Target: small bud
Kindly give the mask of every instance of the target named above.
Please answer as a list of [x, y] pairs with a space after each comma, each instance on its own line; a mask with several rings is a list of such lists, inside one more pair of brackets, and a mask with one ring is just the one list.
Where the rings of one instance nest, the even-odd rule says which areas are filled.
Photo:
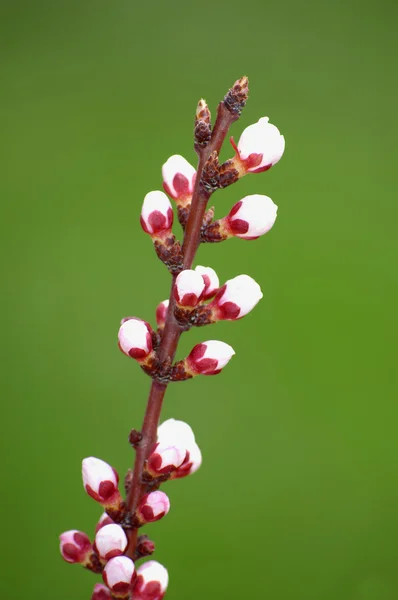
[[168, 572], [159, 562], [150, 560], [140, 566], [137, 571], [137, 578], [134, 587], [133, 594], [134, 600], [163, 600], [168, 584]]
[[160, 191], [152, 191], [145, 196], [142, 208], [140, 222], [144, 231], [153, 237], [163, 237], [165, 233], [170, 234], [171, 229], [173, 222], [173, 211], [170, 201], [164, 193]]
[[194, 473], [199, 469], [202, 463], [202, 457], [200, 449], [198, 445], [195, 443], [189, 447], [186, 458], [184, 462], [176, 471], [171, 474], [170, 479], [174, 479], [181, 478]]
[[210, 340], [195, 346], [189, 355], [185, 360], [185, 366], [187, 371], [193, 376], [201, 374], [204, 375], [214, 375], [219, 373], [226, 365], [235, 353], [231, 346], [223, 342], [214, 340]]
[[89, 495], [105, 507], [119, 508], [122, 501], [118, 488], [118, 475], [114, 469], [107, 463], [95, 457], [88, 457], [83, 460], [82, 465], [82, 471], [84, 487]]
[[110, 589], [114, 597], [119, 598], [128, 598], [136, 575], [133, 561], [129, 558], [125, 556], [120, 556], [110, 559], [107, 563], [103, 571], [103, 578], [105, 583]]
[[128, 541], [125, 533], [121, 526], [114, 524], [109, 524], [104, 526], [97, 532], [95, 540], [95, 545], [99, 555], [102, 559], [109, 560], [117, 556], [121, 556], [124, 552], [128, 544]]
[[197, 150], [201, 148], [206, 147], [211, 138], [211, 116], [210, 111], [206, 102], [203, 98], [198, 103], [195, 120], [194, 137], [194, 145]]
[[203, 300], [206, 300], [214, 296], [219, 287], [219, 281], [218, 277], [216, 273], [213, 269], [209, 267], [197, 266], [194, 270], [201, 275], [205, 284], [203, 295]]
[[269, 123], [268, 117], [263, 117], [258, 122], [247, 127], [242, 133], [237, 146], [237, 148], [231, 137], [231, 142], [237, 152], [235, 159], [236, 167], [240, 172], [240, 176], [249, 173], [256, 173], [266, 171], [279, 161], [284, 152], [285, 146], [285, 141], [284, 136], [280, 134], [279, 129], [275, 126]]
[[169, 512], [170, 504], [168, 496], [163, 491], [155, 491], [145, 495], [144, 495], [139, 504], [137, 510], [136, 515], [140, 523], [143, 524], [154, 522], [159, 520]]
[[184, 443], [177, 440], [172, 442], [164, 441], [157, 442], [148, 458], [146, 468], [147, 472], [154, 478], [171, 473], [176, 469], [184, 462], [186, 455], [186, 448]]
[[192, 165], [183, 157], [179, 155], [172, 155], [162, 167], [163, 185], [164, 189], [169, 196], [175, 200], [179, 206], [186, 206], [191, 202], [196, 176], [196, 171]]
[[213, 318], [215, 321], [220, 320], [236, 320], [241, 318], [250, 312], [256, 305], [263, 296], [260, 286], [249, 276], [244, 274], [227, 281], [219, 290], [214, 299], [209, 306], [213, 312]]
[[238, 119], [245, 105], [248, 98], [248, 79], [245, 75], [241, 79], [237, 80], [231, 89], [229, 90], [224, 99], [224, 104], [229, 111]]
[[178, 305], [191, 308], [196, 306], [201, 298], [205, 287], [205, 283], [201, 274], [191, 269], [188, 269], [181, 272], [177, 277], [174, 288], [174, 295]]
[[138, 537], [136, 549], [136, 554], [138, 558], [151, 555], [155, 550], [155, 545], [153, 541], [149, 539], [147, 535], [142, 535]]
[[269, 197], [262, 195], [251, 195], [245, 197], [234, 205], [227, 217], [222, 220], [225, 228], [230, 236], [238, 237], [243, 239], [254, 240], [268, 232], [274, 224], [277, 216], [277, 207]]
[[101, 516], [96, 526], [95, 533], [99, 533], [97, 532], [102, 528], [107, 525], [113, 524], [114, 522], [112, 518], [105, 512], [101, 515]]
[[135, 359], [140, 363], [144, 362], [153, 351], [152, 338], [153, 331], [149, 323], [134, 317], [130, 317], [121, 324], [118, 335], [119, 346], [123, 353]]
[[91, 600], [112, 600], [112, 596], [110, 590], [105, 585], [96, 583], [98, 584], [95, 584]]
[[164, 327], [168, 309], [169, 304], [169, 300], [167, 299], [159, 304], [157, 307], [156, 312], [156, 320], [158, 328], [160, 329]]
[[76, 530], [71, 530], [65, 532], [60, 535], [60, 551], [63, 558], [66, 562], [73, 563], [88, 564], [92, 553], [93, 552], [92, 545], [87, 535], [83, 532]]

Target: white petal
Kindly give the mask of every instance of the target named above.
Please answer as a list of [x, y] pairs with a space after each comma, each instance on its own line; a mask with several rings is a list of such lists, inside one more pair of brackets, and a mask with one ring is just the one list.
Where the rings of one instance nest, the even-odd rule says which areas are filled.
[[218, 303], [221, 305], [227, 302], [231, 302], [240, 307], [239, 319], [251, 311], [263, 296], [261, 289], [257, 282], [248, 275], [242, 274], [226, 282], [226, 288], [224, 293]]
[[198, 365], [200, 365], [200, 361], [207, 358], [216, 359], [218, 362], [218, 369], [222, 369], [229, 361], [235, 353], [235, 352], [231, 346], [221, 341], [215, 340], [211, 340], [202, 343], [206, 345], [206, 349], [202, 358], [198, 361]]
[[129, 319], [120, 326], [118, 337], [121, 348], [127, 355], [132, 348], [139, 348], [149, 353], [147, 338], [148, 330], [146, 323], [138, 319]]
[[270, 230], [275, 222], [277, 215], [277, 205], [273, 203], [272, 199], [264, 195], [250, 195], [241, 200], [242, 204], [238, 210], [230, 219], [232, 222], [237, 219], [245, 221], [249, 224], [249, 228], [247, 232], [243, 234], [237, 234], [237, 236], [243, 238], [258, 237], [264, 234]]

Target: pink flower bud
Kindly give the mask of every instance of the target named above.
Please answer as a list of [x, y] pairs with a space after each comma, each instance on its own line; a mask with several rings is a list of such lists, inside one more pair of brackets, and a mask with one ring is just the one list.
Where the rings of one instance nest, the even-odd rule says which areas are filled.
[[168, 513], [170, 508], [170, 504], [168, 496], [163, 491], [155, 491], [143, 496], [137, 509], [137, 516], [141, 524], [154, 522], [160, 519]]
[[113, 520], [105, 511], [101, 516], [96, 526], [95, 533], [99, 533], [97, 532], [103, 527], [107, 525], [112, 524], [115, 522]]
[[142, 208], [140, 221], [142, 227], [145, 232], [152, 236], [156, 236], [158, 234], [170, 231], [173, 223], [173, 211], [170, 201], [164, 193], [160, 191], [152, 191], [145, 196]]
[[156, 319], [158, 327], [159, 328], [160, 328], [164, 327], [168, 309], [169, 304], [169, 300], [165, 300], [158, 305], [156, 311]]
[[186, 455], [186, 449], [185, 444], [177, 440], [174, 442], [158, 442], [149, 456], [147, 462], [147, 469], [150, 474], [155, 477], [165, 474], [169, 474], [179, 467], [184, 462]]
[[185, 206], [190, 202], [193, 192], [196, 175], [196, 172], [194, 168], [186, 159], [179, 155], [172, 155], [162, 167], [163, 186], [167, 194], [171, 197], [176, 200], [178, 205]]
[[251, 311], [263, 296], [260, 286], [248, 275], [240, 275], [230, 280], [229, 280], [222, 286], [209, 306], [213, 309], [213, 316], [218, 320], [233, 320], [240, 319]]
[[96, 583], [98, 584], [95, 584], [91, 600], [112, 600], [112, 596], [110, 590], [105, 585]]
[[181, 272], [177, 277], [174, 288], [174, 295], [177, 302], [180, 306], [187, 307], [195, 307], [201, 298], [205, 287], [205, 283], [201, 274], [191, 269], [188, 269]]
[[158, 428], [157, 432], [158, 442], [162, 445], [170, 445], [174, 442], [178, 441], [179, 445], [188, 448], [195, 443], [195, 436], [190, 426], [186, 423], [182, 421], [171, 418], [162, 423]]
[[218, 277], [216, 273], [213, 269], [209, 267], [197, 266], [194, 270], [201, 275], [205, 284], [203, 295], [203, 299], [206, 300], [214, 296], [219, 286], [219, 281]]
[[88, 562], [88, 560], [92, 553], [92, 545], [87, 535], [83, 532], [76, 530], [71, 530], [65, 532], [60, 535], [60, 551], [63, 558], [66, 562], [84, 564]]
[[195, 443], [189, 447], [186, 457], [183, 464], [173, 473], [171, 475], [171, 479], [181, 478], [194, 473], [199, 469], [202, 463], [202, 457], [200, 449], [198, 445]]
[[133, 596], [134, 600], [163, 600], [168, 584], [168, 572], [159, 562], [150, 560], [140, 566], [137, 571], [137, 578], [134, 585]]
[[277, 216], [277, 207], [269, 197], [262, 195], [251, 195], [244, 198], [234, 205], [229, 214], [223, 221], [230, 235], [245, 239], [251, 240], [256, 239], [270, 230], [274, 224]]
[[193, 375], [213, 375], [218, 374], [229, 361], [235, 353], [231, 346], [223, 342], [214, 340], [211, 340], [195, 346], [189, 355], [185, 360], [187, 370]]
[[95, 545], [99, 555], [103, 559], [108, 560], [116, 556], [119, 556], [123, 554], [128, 544], [128, 541], [125, 533], [121, 526], [114, 524], [104, 525], [97, 533], [95, 540]]
[[103, 572], [103, 578], [105, 583], [110, 589], [114, 596], [120, 598], [127, 598], [132, 588], [136, 574], [134, 564], [132, 560], [125, 556], [119, 556], [109, 560], [106, 565]]
[[121, 497], [118, 488], [118, 475], [114, 469], [107, 463], [95, 457], [88, 457], [83, 460], [82, 465], [83, 484], [88, 494], [98, 502], [106, 507], [119, 507], [121, 502]]
[[237, 148], [231, 140], [238, 154], [238, 157], [244, 172], [256, 173], [265, 171], [278, 162], [282, 156], [285, 148], [285, 142], [284, 138], [280, 133], [277, 127], [269, 123], [268, 117], [263, 117], [256, 123], [249, 126], [243, 131], [239, 140]]
[[152, 339], [152, 329], [149, 323], [135, 317], [131, 317], [126, 320], [123, 320], [118, 333], [118, 338], [119, 346], [123, 353], [135, 359], [139, 362], [143, 362], [153, 350]]

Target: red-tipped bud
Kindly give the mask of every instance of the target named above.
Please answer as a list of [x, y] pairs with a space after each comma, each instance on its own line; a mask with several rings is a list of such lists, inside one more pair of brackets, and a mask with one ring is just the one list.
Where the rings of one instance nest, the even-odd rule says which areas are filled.
[[169, 300], [165, 300], [158, 305], [156, 311], [156, 320], [158, 328], [162, 328], [164, 327], [168, 309], [169, 304]]
[[194, 442], [189, 448], [184, 462], [176, 471], [172, 473], [170, 479], [175, 479], [184, 477], [192, 474], [196, 472], [200, 467], [202, 463], [202, 457], [200, 449], [198, 445]]
[[103, 527], [107, 525], [112, 524], [115, 522], [113, 520], [105, 511], [101, 516], [96, 526], [95, 533], [99, 533], [97, 532]]
[[281, 135], [277, 127], [269, 123], [269, 117], [263, 117], [258, 122], [247, 127], [242, 133], [237, 147], [233, 144], [237, 152], [237, 160], [240, 164], [237, 168], [241, 171], [241, 175], [248, 173], [257, 173], [267, 170], [279, 161], [283, 154], [285, 147], [285, 140], [283, 135]]
[[186, 455], [186, 449], [184, 444], [177, 440], [173, 442], [158, 442], [148, 458], [147, 465], [147, 471], [154, 477], [171, 473], [179, 467], [184, 462]]
[[134, 564], [132, 560], [125, 556], [119, 556], [109, 560], [106, 565], [103, 572], [103, 578], [105, 583], [110, 589], [114, 597], [119, 598], [128, 598], [130, 593], [136, 576]]
[[222, 286], [209, 306], [213, 309], [213, 317], [217, 320], [233, 320], [240, 319], [251, 311], [263, 296], [260, 286], [248, 275], [240, 275], [230, 280], [229, 280]]
[[231, 346], [223, 342], [214, 340], [210, 340], [195, 346], [189, 355], [185, 360], [185, 366], [187, 371], [193, 376], [202, 374], [203, 375], [213, 375], [218, 374], [229, 361], [235, 353]]
[[201, 275], [205, 284], [203, 295], [203, 299], [206, 300], [214, 296], [219, 287], [219, 281], [218, 277], [216, 273], [213, 269], [209, 267], [197, 266], [194, 270]]
[[85, 533], [77, 530], [71, 530], [65, 532], [60, 535], [60, 551], [63, 558], [66, 562], [72, 563], [87, 564], [89, 563], [89, 559], [93, 551], [91, 542]]
[[133, 358], [139, 362], [144, 362], [153, 351], [152, 338], [153, 331], [149, 323], [134, 317], [133, 317], [123, 320], [118, 333], [118, 338], [119, 346], [123, 353]]
[[244, 198], [234, 205], [227, 217], [222, 220], [222, 224], [229, 235], [250, 240], [256, 239], [269, 231], [275, 223], [278, 208], [269, 197], [262, 195], [251, 195]]
[[143, 230], [150, 235], [156, 237], [160, 234], [169, 233], [173, 223], [173, 211], [170, 201], [164, 193], [160, 191], [152, 191], [145, 196], [142, 208], [140, 220]]
[[163, 186], [167, 194], [175, 200], [179, 206], [185, 206], [190, 203], [192, 197], [196, 175], [196, 171], [194, 168], [186, 159], [179, 155], [172, 155], [162, 167]]
[[105, 585], [96, 583], [98, 584], [95, 584], [91, 600], [112, 600], [112, 596], [110, 590]]
[[143, 524], [154, 522], [160, 519], [168, 513], [170, 508], [170, 504], [168, 496], [163, 491], [155, 491], [143, 496], [137, 509], [136, 515], [140, 523]]
[[104, 525], [97, 533], [95, 540], [95, 545], [99, 555], [103, 559], [108, 560], [117, 556], [121, 556], [124, 552], [128, 544], [128, 541], [125, 533], [121, 526], [114, 524]]
[[149, 539], [147, 535], [142, 535], [138, 537], [136, 551], [138, 557], [142, 557], [152, 555], [155, 550], [155, 545], [153, 541]]
[[181, 272], [177, 277], [174, 288], [174, 295], [178, 305], [186, 308], [187, 307], [192, 308], [196, 306], [201, 298], [205, 288], [205, 283], [201, 274], [191, 269], [188, 269]]
[[139, 567], [137, 571], [137, 578], [134, 585], [133, 596], [134, 600], [163, 600], [168, 584], [168, 572], [161, 564], [156, 561], [148, 561]]
[[86, 490], [89, 495], [106, 508], [119, 508], [122, 501], [118, 488], [118, 475], [114, 469], [107, 463], [95, 457], [88, 457], [83, 460], [82, 465], [82, 469], [83, 483]]

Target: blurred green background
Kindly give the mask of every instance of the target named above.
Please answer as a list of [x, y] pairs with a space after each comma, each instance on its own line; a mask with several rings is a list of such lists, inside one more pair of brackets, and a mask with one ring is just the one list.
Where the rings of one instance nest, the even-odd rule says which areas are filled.
[[194, 477], [166, 485], [173, 507], [166, 520], [145, 530], [158, 543], [155, 557], [170, 569], [169, 600], [272, 598], [278, 600], [390, 600], [398, 598], [397, 275], [396, 135], [396, 6], [392, 1], [280, 2], [172, 2], [16, 0], [1, 3], [2, 281], [2, 593], [2, 598], [89, 599], [96, 576], [62, 562], [58, 552], [58, 533], [74, 527], [91, 533], [102, 510], [82, 491], [80, 459], [91, 454], [109, 461], [122, 475], [134, 460], [126, 439], [130, 428], [141, 425], [149, 383], [136, 364], [117, 351], [116, 336], [120, 317], [133, 314], [153, 322], [155, 305], [167, 296], [170, 280], [139, 225], [140, 206], [147, 191], [161, 188], [161, 166], [171, 154], [181, 153], [191, 162], [197, 160], [192, 148], [193, 116], [198, 98], [205, 97], [213, 111], [228, 88], [243, 74], [249, 75], [251, 95], [243, 116], [231, 131], [237, 139], [243, 128], [267, 114], [287, 138], [285, 158], [269, 173], [249, 177], [214, 197], [217, 216], [223, 216], [234, 202], [251, 192], [270, 195], [280, 208], [273, 232], [256, 242], [235, 241], [200, 248], [197, 264], [212, 265], [223, 281], [245, 271], [261, 284], [265, 297], [255, 311], [238, 323], [225, 323], [184, 336], [177, 356], [183, 357], [195, 343], [214, 337], [232, 344], [237, 355], [222, 375], [170, 386], [163, 415], [189, 421], [205, 456], [202, 468]]

